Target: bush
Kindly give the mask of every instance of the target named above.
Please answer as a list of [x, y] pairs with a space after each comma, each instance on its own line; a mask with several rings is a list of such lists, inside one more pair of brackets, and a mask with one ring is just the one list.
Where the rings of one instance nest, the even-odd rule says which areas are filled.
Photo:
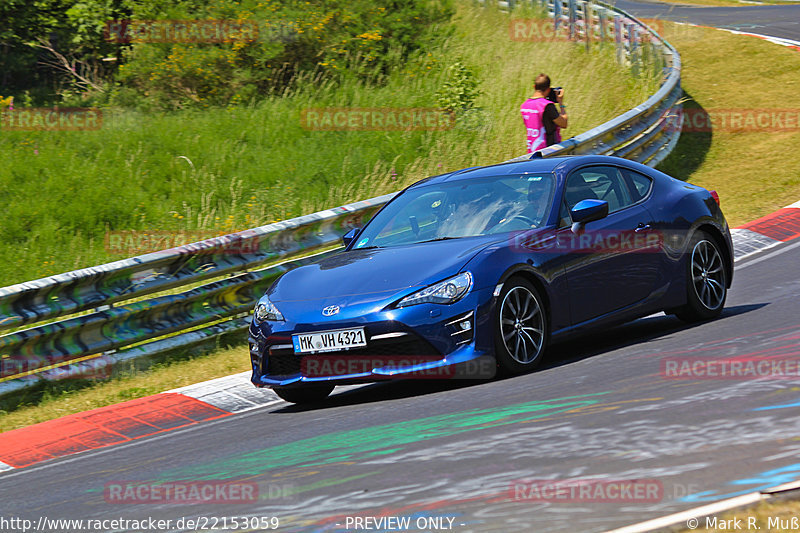
[[287, 90], [302, 72], [329, 78], [353, 76], [374, 81], [402, 63], [413, 52], [426, 46], [424, 28], [449, 18], [452, 12], [450, 0], [343, 0], [289, 1], [224, 0], [216, 2], [171, 5], [169, 10], [157, 9], [158, 1], [133, 8], [133, 20], [171, 19], [184, 20], [211, 19], [253, 23], [259, 30], [255, 41], [235, 36], [227, 43], [132, 43], [125, 52], [118, 80], [121, 87], [134, 89], [152, 105], [162, 109], [234, 104], [252, 100], [260, 95]]
[[475, 100], [480, 93], [478, 89], [478, 81], [471, 69], [465, 66], [460, 62], [456, 62], [447, 68], [447, 80], [441, 89], [436, 94], [438, 104], [444, 109], [458, 113], [472, 108]]

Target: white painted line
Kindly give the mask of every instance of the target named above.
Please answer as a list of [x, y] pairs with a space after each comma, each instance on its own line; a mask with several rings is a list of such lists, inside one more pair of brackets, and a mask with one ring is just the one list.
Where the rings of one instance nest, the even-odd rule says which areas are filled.
[[800, 489], [800, 481], [796, 481], [783, 484], [767, 489], [761, 492], [771, 495], [782, 492], [794, 491]]
[[720, 28], [731, 33], [757, 37], [764, 39], [770, 42], [784, 46], [793, 47], [800, 47], [800, 41], [799, 41], [766, 35], [748, 32], [743, 32], [722, 28]]
[[[663, 528], [681, 523], [687, 524], [689, 520], [696, 519], [722, 512], [738, 507], [756, 503], [765, 498], [760, 492], [753, 493], [717, 502], [685, 511], [643, 522], [608, 531], [605, 533], [643, 533]], [[694, 530], [697, 526], [690, 528]]]
[[[750, 36], [761, 38], [766, 40], [774, 44], [790, 47], [800, 47], [800, 41], [793, 40], [784, 38], [766, 35], [748, 32], [744, 32], [726, 28], [721, 28], [712, 26], [700, 25], [692, 23], [672, 21], [676, 24], [696, 27], [716, 29], [734, 34]], [[756, 3], [754, 2], [740, 2], [743, 3]]]
[[16, 467], [13, 467], [1, 461], [0, 462], [0, 472], [4, 472], [7, 471], [12, 470]]
[[785, 208], [796, 208], [800, 209], [800, 201], [796, 202], [795, 203], [788, 206]]
[[800, 240], [797, 242], [788, 246], [779, 248], [779, 249], [764, 256], [757, 258], [742, 265], [736, 267], [737, 271], [742, 269], [758, 263], [762, 261], [770, 259], [787, 251], [791, 250], [800, 246]]

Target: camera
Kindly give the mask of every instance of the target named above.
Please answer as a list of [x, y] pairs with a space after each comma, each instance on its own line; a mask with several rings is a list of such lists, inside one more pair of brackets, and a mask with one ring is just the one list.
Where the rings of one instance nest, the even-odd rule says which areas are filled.
[[550, 93], [548, 94], [546, 98], [551, 101], [551, 102], [556, 103], [558, 102], [557, 97], [557, 91], [563, 90], [562, 89], [562, 87], [551, 87]]

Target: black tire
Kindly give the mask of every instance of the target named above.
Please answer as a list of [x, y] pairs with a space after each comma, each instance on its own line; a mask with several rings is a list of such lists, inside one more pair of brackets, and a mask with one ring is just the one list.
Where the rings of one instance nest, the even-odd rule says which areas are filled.
[[319, 385], [310, 385], [291, 387], [273, 387], [273, 391], [282, 399], [288, 402], [298, 404], [308, 404], [323, 401], [333, 390], [335, 385], [329, 384], [321, 384]]
[[719, 246], [715, 239], [708, 234], [701, 231], [694, 236], [688, 250], [689, 255], [686, 268], [687, 302], [684, 306], [674, 310], [674, 314], [680, 319], [687, 322], [695, 322], [708, 320], [718, 317], [723, 310], [727, 294], [727, 277], [726, 266]]
[[537, 367], [543, 358], [548, 341], [548, 317], [539, 291], [528, 280], [514, 275], [506, 281], [498, 298], [494, 319], [495, 327], [495, 355], [500, 369], [515, 374], [531, 370]]

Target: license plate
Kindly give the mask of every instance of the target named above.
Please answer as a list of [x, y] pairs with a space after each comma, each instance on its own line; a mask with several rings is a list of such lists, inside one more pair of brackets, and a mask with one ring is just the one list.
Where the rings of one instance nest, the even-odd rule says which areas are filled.
[[364, 327], [356, 328], [317, 332], [305, 334], [297, 334], [292, 336], [294, 351], [296, 353], [308, 353], [334, 351], [368, 346], [365, 339]]

